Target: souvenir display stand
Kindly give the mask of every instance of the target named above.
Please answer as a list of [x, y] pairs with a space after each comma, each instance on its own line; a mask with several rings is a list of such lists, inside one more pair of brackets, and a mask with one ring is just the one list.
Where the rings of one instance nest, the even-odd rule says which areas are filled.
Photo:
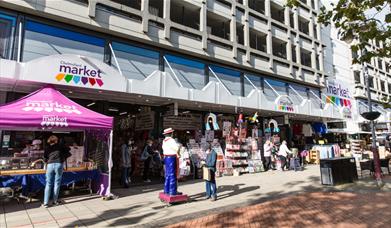
[[[77, 104], [60, 93], [51, 86], [47, 86], [41, 89], [13, 102], [0, 106], [0, 129], [10, 131], [53, 132], [84, 132], [86, 140], [93, 137], [99, 143], [95, 143], [95, 148], [90, 151], [85, 147], [72, 147], [71, 150], [72, 155], [68, 160], [67, 166], [62, 179], [62, 185], [68, 185], [83, 179], [88, 179], [96, 184], [96, 189], [101, 196], [111, 196], [112, 140], [113, 132], [112, 134], [113, 118], [97, 113]], [[21, 162], [19, 166], [3, 166], [0, 172], [0, 187], [21, 187], [25, 193], [28, 193], [44, 189], [45, 183], [45, 171], [42, 166], [35, 165], [42, 161], [43, 153], [25, 156], [25, 160], [30, 160], [25, 164]], [[16, 152], [13, 157], [19, 156]]]
[[226, 144], [226, 152], [225, 154], [226, 158], [230, 160], [232, 164], [233, 170], [233, 175], [237, 176], [243, 173], [249, 172], [248, 171], [248, 156], [249, 158], [251, 152], [251, 148], [249, 146], [246, 142], [245, 138], [247, 130], [246, 128], [233, 128], [229, 137], [227, 137]]

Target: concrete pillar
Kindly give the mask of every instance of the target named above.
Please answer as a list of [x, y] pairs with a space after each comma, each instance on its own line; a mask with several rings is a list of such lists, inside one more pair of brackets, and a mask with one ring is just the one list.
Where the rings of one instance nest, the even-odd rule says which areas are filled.
[[298, 13], [298, 9], [296, 8], [294, 8], [294, 29], [298, 30], [299, 26]]
[[313, 28], [314, 24], [313, 20], [313, 16], [310, 17], [309, 26], [309, 35], [312, 37], [314, 37], [314, 29]]
[[287, 28], [290, 28], [290, 9], [289, 7], [285, 7], [284, 12], [284, 21]]
[[202, 3], [200, 11], [200, 30], [202, 33], [202, 48], [205, 50], [207, 50], [207, 36], [208, 38], [207, 29], [207, 9], [206, 0], [203, 0]]
[[271, 0], [265, 0], [265, 16], [270, 17], [271, 17]]
[[232, 57], [236, 59], [237, 57], [237, 41], [236, 24], [236, 2], [234, 2], [232, 3], [231, 12], [230, 30], [230, 41], [233, 42]]
[[324, 61], [323, 50], [320, 46], [320, 49], [318, 53], [319, 53], [319, 65], [320, 71], [322, 71], [323, 73], [324, 69]]
[[88, 16], [92, 18], [95, 18], [96, 14], [96, 10], [97, 0], [89, 0], [88, 3]]
[[292, 49], [291, 51], [292, 44], [291, 37], [289, 33], [288, 41], [286, 47], [287, 59], [288, 61], [292, 61]]
[[316, 69], [316, 47], [315, 42], [312, 42], [312, 46], [311, 57], [311, 67], [315, 69]]
[[165, 37], [166, 39], [170, 39], [170, 0], [164, 0], [163, 13], [163, 19], [166, 21], [165, 26]]
[[142, 30], [145, 34], [146, 33], [148, 32], [149, 14], [149, 0], [142, 0], [141, 6], [142, 16]]
[[[250, 48], [250, 32], [249, 17], [249, 13], [247, 9], [245, 12], [244, 35], [244, 45], [246, 48], [246, 61], [249, 62], [251, 61]], [[247, 5], [247, 0], [244, 0], [243, 4], [244, 3], [246, 3]]]

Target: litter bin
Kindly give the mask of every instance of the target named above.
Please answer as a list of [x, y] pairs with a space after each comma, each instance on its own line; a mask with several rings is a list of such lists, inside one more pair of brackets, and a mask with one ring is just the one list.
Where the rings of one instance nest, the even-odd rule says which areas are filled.
[[355, 160], [354, 158], [348, 158], [342, 157], [339, 158], [320, 159], [320, 163], [321, 183], [324, 185], [335, 185], [339, 184], [350, 183], [358, 179], [356, 167]]

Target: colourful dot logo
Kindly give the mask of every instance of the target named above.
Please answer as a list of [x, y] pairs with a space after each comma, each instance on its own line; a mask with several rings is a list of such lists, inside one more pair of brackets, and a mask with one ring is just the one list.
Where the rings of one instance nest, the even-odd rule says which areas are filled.
[[65, 62], [61, 61], [60, 67], [59, 69], [60, 73], [59, 73], [55, 76], [56, 80], [60, 82], [61, 81], [68, 83], [66, 84], [71, 84], [96, 87], [101, 87], [105, 84], [104, 83], [101, 77], [102, 72], [99, 69], [97, 70], [87, 68], [87, 66], [79, 64]]
[[348, 99], [341, 98], [334, 96], [327, 96], [326, 99], [326, 103], [332, 103], [338, 106], [342, 107], [346, 107], [351, 108], [352, 105], [350, 100]]
[[278, 108], [278, 110], [283, 111], [290, 112], [294, 112], [294, 108], [291, 106], [283, 105], [279, 105]]

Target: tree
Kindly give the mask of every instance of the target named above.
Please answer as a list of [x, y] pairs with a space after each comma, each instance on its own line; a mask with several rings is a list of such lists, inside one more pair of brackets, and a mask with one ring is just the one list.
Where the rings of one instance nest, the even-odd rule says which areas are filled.
[[[352, 52], [356, 52], [360, 51], [362, 54], [353, 57], [353, 63], [359, 63], [370, 62], [373, 57], [391, 57], [391, 11], [391, 0], [340, 0], [335, 4], [331, 3], [332, 9], [328, 10], [324, 5], [320, 9], [320, 14], [318, 17], [318, 22], [326, 26], [330, 25], [331, 23], [338, 29], [340, 37], [344, 40], [356, 40], [351, 45]], [[382, 48], [368, 49], [366, 47], [371, 40], [384, 43]], [[301, 4], [299, 0], [287, 0], [286, 5], [290, 7], [296, 7]], [[378, 18], [378, 16], [384, 14], [385, 13], [384, 20]], [[371, 11], [371, 15], [367, 13]]]

